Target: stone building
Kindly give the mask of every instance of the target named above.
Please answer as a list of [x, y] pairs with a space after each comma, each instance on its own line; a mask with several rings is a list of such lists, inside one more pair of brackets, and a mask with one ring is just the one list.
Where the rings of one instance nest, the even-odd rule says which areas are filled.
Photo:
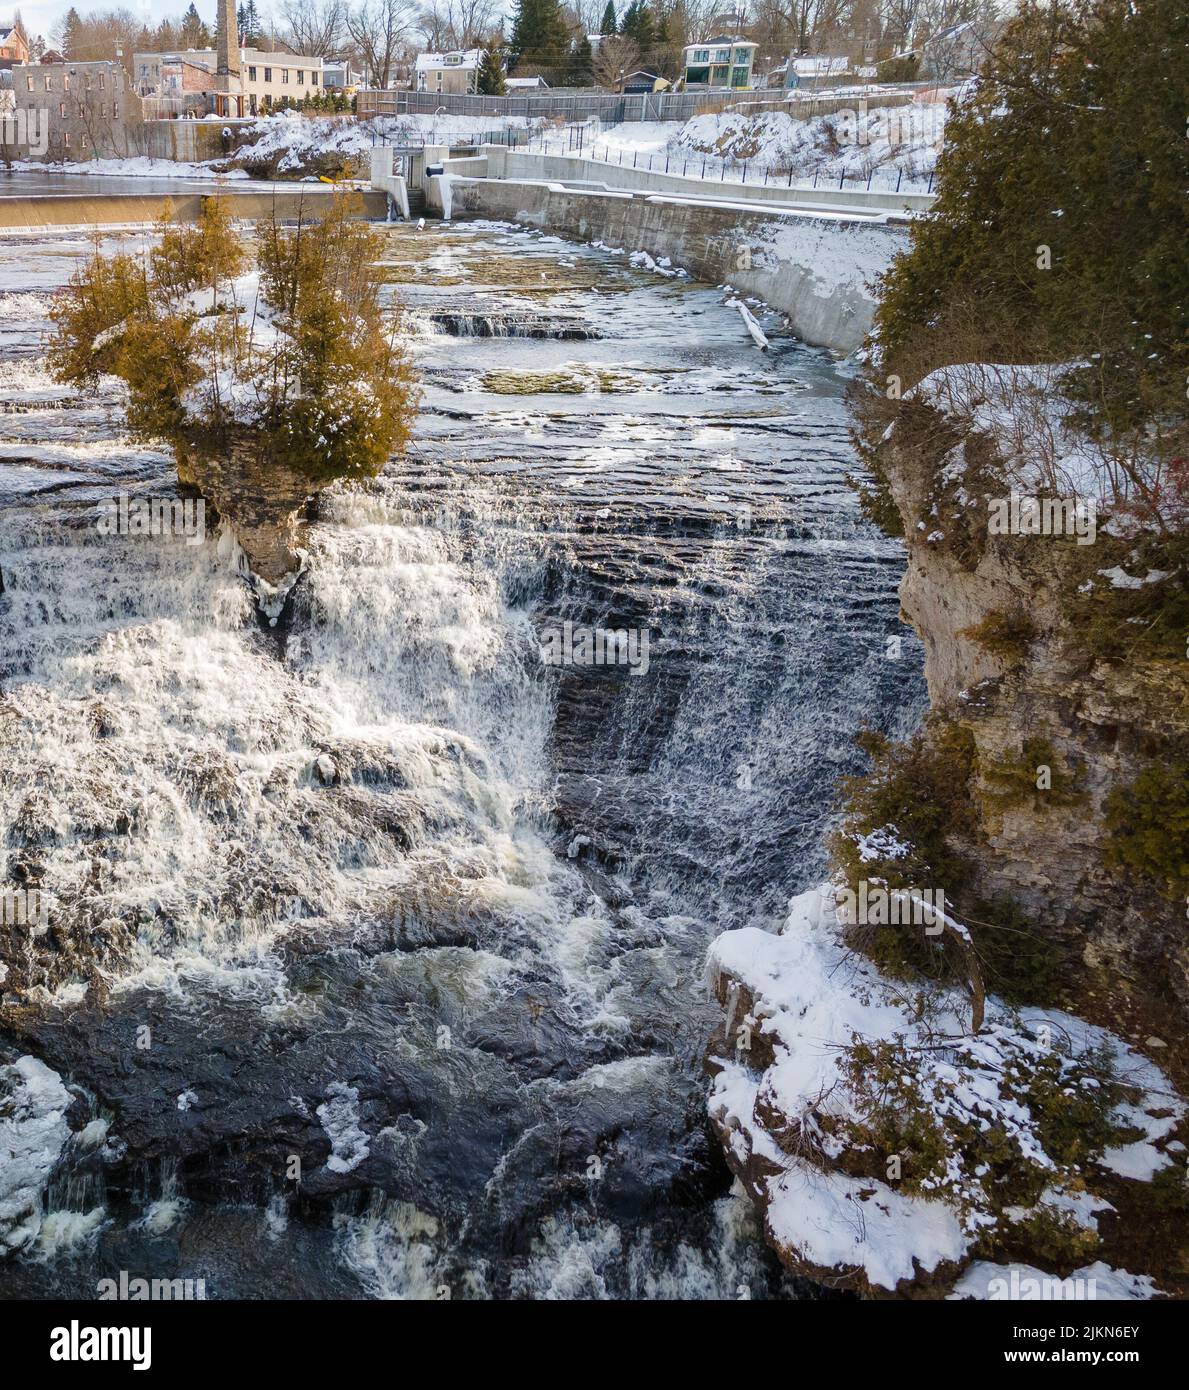
[[133, 71], [136, 90], [146, 98], [166, 99], [201, 91], [209, 96], [209, 111], [224, 115], [248, 116], [313, 97], [338, 84], [330, 80], [334, 72], [321, 58], [244, 48], [237, 50], [238, 72], [235, 91], [221, 89], [217, 71], [217, 49], [181, 50], [156, 53], [134, 53]]
[[13, 102], [17, 113], [23, 113], [29, 129], [37, 128], [44, 132], [45, 156], [51, 159], [87, 159], [94, 155], [126, 157], [142, 153], [143, 105], [122, 65], [111, 61], [90, 62], [21, 64], [13, 67]]
[[239, 47], [234, 0], [220, 0], [216, 47], [160, 53], [134, 53], [132, 69], [137, 90], [144, 97], [178, 98], [200, 91], [209, 97], [208, 111], [225, 117], [245, 117], [320, 95], [329, 84], [323, 70], [331, 65], [328, 58]]

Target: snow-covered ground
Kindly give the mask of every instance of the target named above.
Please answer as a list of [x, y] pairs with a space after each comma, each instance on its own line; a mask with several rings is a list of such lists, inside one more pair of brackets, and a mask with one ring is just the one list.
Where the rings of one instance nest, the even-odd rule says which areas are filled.
[[[1109, 436], [1093, 439], [1079, 426], [1076, 408], [1063, 388], [1070, 373], [1086, 363], [1024, 365], [966, 362], [935, 369], [907, 392], [907, 399], [931, 405], [959, 425], [962, 439], [942, 460], [942, 481], [960, 480], [967, 468], [965, 438], [974, 433], [993, 441], [1000, 457], [1004, 488], [1025, 496], [1079, 498], [1116, 514], [1104, 529], [1124, 537], [1149, 528], [1181, 529], [1187, 522], [1183, 495], [1176, 488], [1159, 486], [1162, 472], [1159, 456], [1133, 452], [1130, 440], [1114, 445]], [[1146, 479], [1146, 487], [1137, 489], [1132, 478]], [[1126, 576], [1114, 586], [1129, 587]], [[964, 504], [978, 506], [978, 497]]]
[[[786, 178], [792, 186], [831, 181], [871, 181], [871, 187], [927, 188], [940, 147], [947, 108], [941, 103], [871, 108], [861, 113], [856, 97], [856, 107], [804, 122], [783, 111], [729, 112], [696, 116], [683, 125], [659, 122], [586, 123], [581, 134], [581, 154], [621, 165], [637, 165], [725, 183]], [[577, 154], [574, 134], [540, 119], [417, 115], [382, 117], [361, 121], [350, 118], [306, 117], [292, 111], [258, 120], [251, 138], [231, 156], [202, 163], [181, 163], [143, 158], [93, 160], [53, 166], [56, 172], [162, 178], [245, 178], [265, 167], [281, 177], [315, 177], [321, 161], [366, 157], [375, 143], [459, 145], [484, 139], [500, 141], [512, 132], [528, 137], [530, 149]], [[18, 167], [32, 169], [45, 167], [22, 162]]]
[[[682, 126], [660, 122], [627, 122], [611, 127], [593, 126], [583, 133], [582, 152], [593, 159], [727, 182], [769, 178], [791, 179], [791, 183], [871, 180], [872, 187], [927, 188], [943, 139], [947, 108], [944, 102], [898, 106], [847, 109], [806, 121], [782, 111], [732, 111], [695, 116]], [[546, 128], [533, 135], [532, 148], [567, 153], [573, 152], [571, 135]]]
[[[709, 977], [728, 1008], [727, 1035], [737, 1051], [716, 1076], [708, 1107], [735, 1167], [759, 1200], [772, 1242], [797, 1263], [842, 1275], [859, 1269], [868, 1285], [890, 1291], [943, 1267], [960, 1272], [980, 1249], [1043, 1223], [1088, 1254], [1098, 1246], [1097, 1215], [1114, 1209], [1095, 1189], [1097, 1171], [1144, 1182], [1175, 1161], [1172, 1133], [1185, 1107], [1160, 1069], [1113, 1034], [1057, 1009], [1014, 1009], [990, 997], [981, 1031], [970, 1033], [970, 1003], [959, 989], [907, 990], [850, 949], [842, 937], [830, 885], [795, 897], [780, 935], [749, 927], [721, 935], [710, 948]], [[1050, 1085], [1086, 1104], [1107, 1084], [1121, 1087], [1109, 1121], [1118, 1127], [1118, 1142], [1074, 1164], [1054, 1152], [1034, 1098]], [[1029, 1208], [1002, 1205], [990, 1161], [970, 1135], [997, 1134], [1013, 1172], [1030, 1171], [1039, 1195]], [[912, 1138], [905, 1161], [881, 1153], [879, 1106], [891, 1106]], [[961, 1297], [994, 1297], [985, 1263], [958, 1286]], [[1126, 1287], [1152, 1292], [1150, 1282], [1119, 1272]], [[925, 1172], [913, 1170], [925, 1151], [933, 1152]]]
[[[497, 138], [510, 130], [535, 130], [542, 122], [519, 117], [491, 118], [414, 115], [360, 121], [347, 117], [307, 117], [291, 111], [260, 118], [250, 130], [250, 138], [230, 156], [197, 163], [138, 157], [78, 161], [49, 165], [55, 173], [185, 179], [250, 178], [249, 171], [236, 163], [246, 157], [261, 164], [277, 156], [276, 172], [283, 177], [299, 176], [320, 156], [366, 157], [375, 143], [459, 145], [486, 136]], [[48, 167], [41, 162], [13, 161], [13, 168], [23, 171], [40, 171]]]

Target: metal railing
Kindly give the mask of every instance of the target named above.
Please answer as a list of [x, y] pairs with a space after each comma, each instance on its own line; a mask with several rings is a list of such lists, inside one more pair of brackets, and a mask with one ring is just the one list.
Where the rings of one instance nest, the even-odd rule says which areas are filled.
[[717, 156], [681, 148], [671, 148], [650, 152], [598, 144], [601, 130], [592, 135], [581, 126], [560, 134], [548, 131], [530, 132], [521, 146], [530, 152], [579, 158], [614, 168], [625, 168], [728, 185], [798, 189], [860, 189], [880, 192], [933, 194], [935, 177], [933, 168], [896, 167], [873, 165], [866, 170], [830, 172], [818, 169], [800, 174], [795, 168], [774, 168], [756, 161]]
[[708, 114], [744, 106], [759, 110], [782, 111], [804, 119], [853, 106], [859, 101], [877, 99], [880, 106], [889, 107], [912, 103], [913, 94], [902, 88], [857, 87], [842, 94], [803, 95], [794, 91], [782, 96], [772, 90], [635, 94], [622, 95], [591, 90], [574, 96], [545, 92], [514, 96], [487, 96], [369, 90], [358, 92], [357, 116], [441, 115], [581, 121], [597, 117], [610, 125], [628, 121], [684, 122], [698, 114]]

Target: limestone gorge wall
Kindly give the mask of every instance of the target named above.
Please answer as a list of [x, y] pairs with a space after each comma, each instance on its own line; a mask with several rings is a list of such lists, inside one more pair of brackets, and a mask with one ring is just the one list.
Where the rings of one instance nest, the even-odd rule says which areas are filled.
[[[1149, 784], [1152, 769], [1175, 770], [1189, 747], [1189, 673], [1180, 633], [1170, 629], [1168, 615], [1184, 578], [1152, 567], [1145, 554], [1168, 555], [1168, 545], [1149, 552], [1131, 528], [1101, 506], [1084, 536], [992, 534], [992, 512], [1016, 489], [1003, 457], [1010, 447], [965, 418], [924, 403], [906, 411], [880, 450], [879, 459], [902, 523], [907, 555], [901, 611], [925, 644], [927, 678], [935, 728], [961, 737], [967, 755], [953, 776], [965, 779], [965, 818], [946, 827], [947, 839], [969, 867], [969, 880], [950, 889], [977, 921], [977, 904], [1011, 904], [1050, 954], [1062, 996], [1115, 1021], [1130, 1014], [1158, 1017], [1166, 1030], [1183, 1036], [1189, 1012], [1189, 942], [1184, 909], [1185, 825], [1176, 820], [1186, 793], [1162, 806]], [[1146, 857], [1128, 853], [1150, 822], [1155, 838]]]
[[[1185, 778], [1189, 733], [1189, 676], [1179, 622], [1184, 538], [1103, 506], [1079, 535], [1000, 534], [988, 523], [997, 500], [1029, 484], [1011, 423], [986, 393], [919, 391], [899, 406], [871, 455], [878, 481], [867, 493], [870, 510], [902, 529], [907, 550], [901, 614], [923, 639], [931, 707], [921, 732], [901, 747], [873, 743], [874, 771], [849, 793], [834, 853], [836, 882], [794, 901], [780, 935], [750, 930], [722, 935], [711, 950], [710, 982], [723, 1008], [723, 1025], [709, 1048], [710, 1116], [732, 1168], [763, 1214], [768, 1239], [789, 1268], [822, 1282], [876, 1296], [1008, 1298], [1012, 1279], [1067, 1280], [1066, 1298], [1184, 1296], [1187, 1274], [1183, 1048], [1189, 1005], [1189, 934], [1184, 913], [1189, 842]], [[942, 937], [917, 928], [856, 923], [844, 887], [939, 888], [986, 981], [986, 1019], [978, 1029], [962, 967]], [[1058, 418], [1048, 427], [1069, 486], [1089, 487]]]

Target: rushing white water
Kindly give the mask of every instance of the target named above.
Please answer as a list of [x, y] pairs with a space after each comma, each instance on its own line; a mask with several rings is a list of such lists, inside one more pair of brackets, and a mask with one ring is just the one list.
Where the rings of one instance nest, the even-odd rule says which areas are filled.
[[[328, 494], [310, 534], [309, 565], [277, 630], [261, 625], [226, 536], [195, 546], [102, 536], [93, 521], [115, 491], [154, 496], [173, 491], [168, 455], [121, 438], [116, 396], [71, 400], [39, 367], [35, 321], [80, 249], [76, 238], [0, 247], [0, 293], [12, 294], [11, 361], [0, 374], [0, 641], [0, 877], [48, 893], [57, 952], [30, 942], [34, 1000], [52, 1023], [34, 1044], [111, 1130], [70, 1157], [71, 1182], [58, 1182], [38, 1259], [0, 1270], [0, 1289], [87, 1291], [106, 1239], [176, 1241], [178, 1276], [206, 1278], [208, 1296], [537, 1297], [733, 1297], [787, 1291], [704, 1133], [699, 1060], [713, 1017], [699, 982], [706, 941], [731, 921], [769, 919], [819, 868], [833, 775], [855, 764], [848, 738], [861, 721], [909, 718], [918, 695], [915, 665], [889, 666], [882, 638], [895, 625], [897, 554], [860, 521], [841, 476], [850, 462], [835, 370], [764, 322], [773, 349], [760, 360], [722, 296], [617, 265], [601, 254], [494, 229], [449, 227], [410, 288], [426, 402], [416, 450], [368, 487]], [[544, 667], [537, 635], [564, 620], [650, 629], [650, 673]]]

